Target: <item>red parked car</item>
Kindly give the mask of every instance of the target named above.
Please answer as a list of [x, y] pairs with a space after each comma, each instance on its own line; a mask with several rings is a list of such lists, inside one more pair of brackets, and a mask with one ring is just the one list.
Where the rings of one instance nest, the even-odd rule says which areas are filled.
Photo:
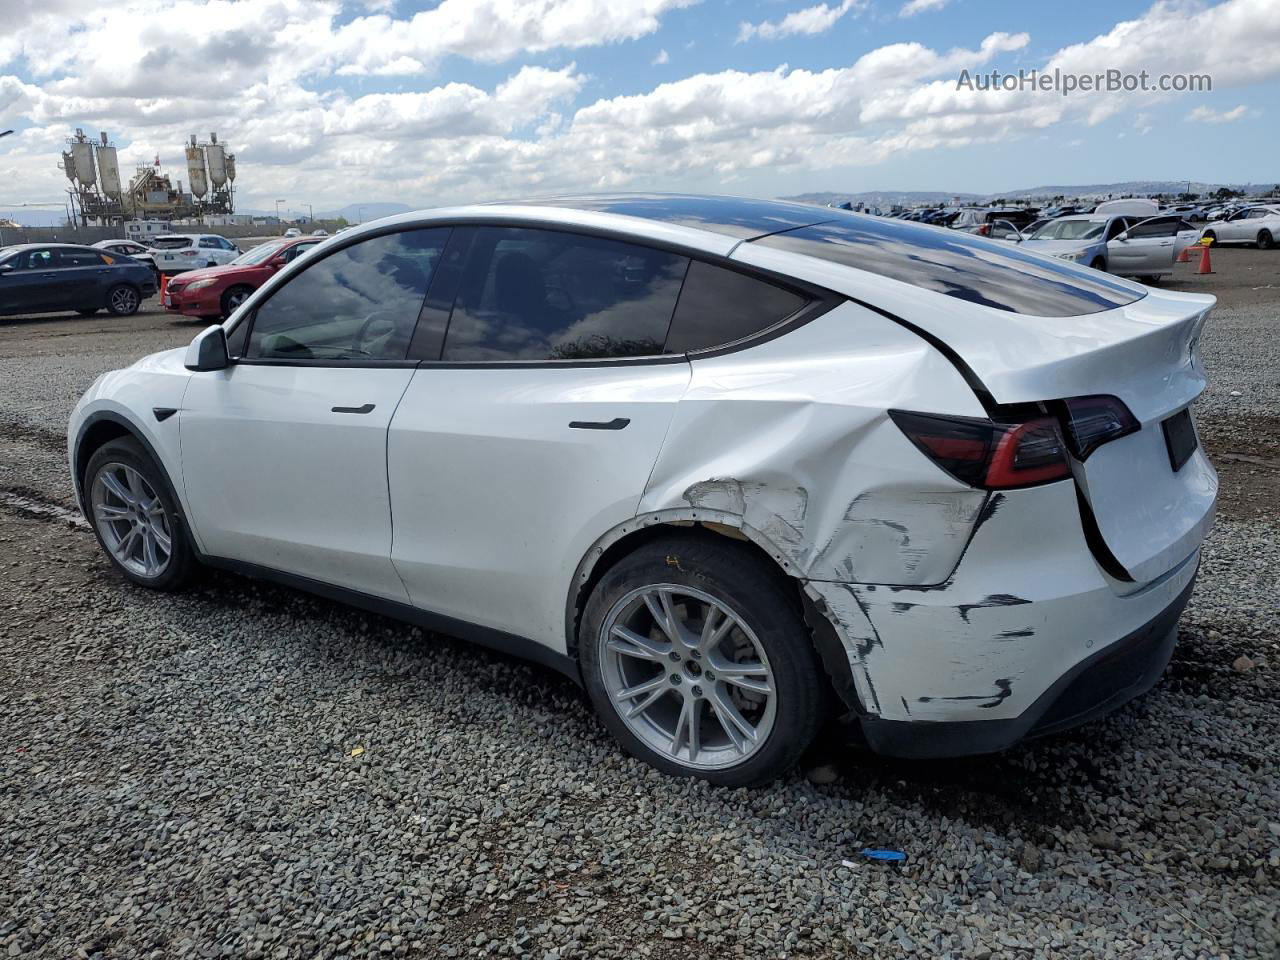
[[193, 270], [179, 274], [169, 281], [162, 300], [163, 305], [168, 311], [194, 317], [217, 320], [228, 316], [254, 291], [283, 266], [324, 240], [314, 236], [271, 240], [258, 245], [226, 265]]

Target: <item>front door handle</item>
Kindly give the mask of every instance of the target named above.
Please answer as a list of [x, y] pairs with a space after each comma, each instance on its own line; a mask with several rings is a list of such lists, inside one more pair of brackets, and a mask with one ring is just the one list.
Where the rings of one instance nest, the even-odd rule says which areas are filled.
[[332, 412], [350, 414], [366, 414], [372, 412], [375, 408], [375, 404], [371, 403], [366, 403], [358, 407], [344, 406], [336, 406], [332, 407]]
[[607, 422], [595, 421], [573, 421], [569, 423], [569, 428], [579, 429], [602, 430], [620, 430], [624, 428], [631, 422], [629, 418], [623, 418], [619, 417]]

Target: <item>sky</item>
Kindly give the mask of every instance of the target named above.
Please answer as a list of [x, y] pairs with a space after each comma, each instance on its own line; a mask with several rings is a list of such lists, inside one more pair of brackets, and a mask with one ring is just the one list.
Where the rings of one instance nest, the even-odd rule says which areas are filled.
[[[0, 204], [62, 200], [67, 183], [56, 161], [74, 127], [107, 132], [121, 149], [122, 172], [159, 157], [169, 173], [185, 181], [181, 148], [187, 136], [215, 131], [237, 156], [237, 206], [321, 211], [357, 202], [398, 201], [417, 207], [569, 192], [639, 190], [785, 196], [814, 191], [919, 190], [990, 193], [1033, 186], [1157, 179], [1274, 183], [1280, 172], [1280, 0], [1184, 0], [1051, 3], [999, 0], [444, 0], [2, 0], [4, 29], [0, 36], [0, 128], [17, 131], [0, 139]], [[960, 76], [1021, 70], [1210, 75], [1212, 92], [980, 90], [959, 88]]]

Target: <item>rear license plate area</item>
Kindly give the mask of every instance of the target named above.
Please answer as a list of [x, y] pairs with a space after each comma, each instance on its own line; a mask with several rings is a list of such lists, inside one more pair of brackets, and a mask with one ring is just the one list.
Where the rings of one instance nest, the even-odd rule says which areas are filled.
[[1175, 473], [1187, 462], [1198, 447], [1198, 439], [1193, 421], [1189, 409], [1185, 409], [1163, 421], [1162, 425], [1171, 466]]

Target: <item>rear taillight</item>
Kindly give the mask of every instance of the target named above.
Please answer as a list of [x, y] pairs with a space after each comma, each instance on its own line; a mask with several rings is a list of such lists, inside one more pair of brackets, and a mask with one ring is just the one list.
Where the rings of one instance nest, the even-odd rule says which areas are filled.
[[180, 255], [187, 257], [196, 257], [199, 253], [195, 250], [183, 250]]
[[1066, 478], [1070, 473], [1064, 441], [1056, 419], [1043, 417], [1019, 423], [1005, 423], [982, 419], [915, 413], [892, 410], [889, 415], [911, 441], [937, 465], [960, 481], [971, 486], [990, 489], [1004, 489], [1036, 485]]
[[1124, 403], [1117, 397], [1106, 395], [1096, 395], [1071, 398], [1061, 401], [1065, 409], [1064, 421], [1067, 426], [1067, 440], [1074, 456], [1081, 461], [1085, 460], [1091, 452], [1104, 443], [1123, 437], [1140, 429], [1140, 425]]

